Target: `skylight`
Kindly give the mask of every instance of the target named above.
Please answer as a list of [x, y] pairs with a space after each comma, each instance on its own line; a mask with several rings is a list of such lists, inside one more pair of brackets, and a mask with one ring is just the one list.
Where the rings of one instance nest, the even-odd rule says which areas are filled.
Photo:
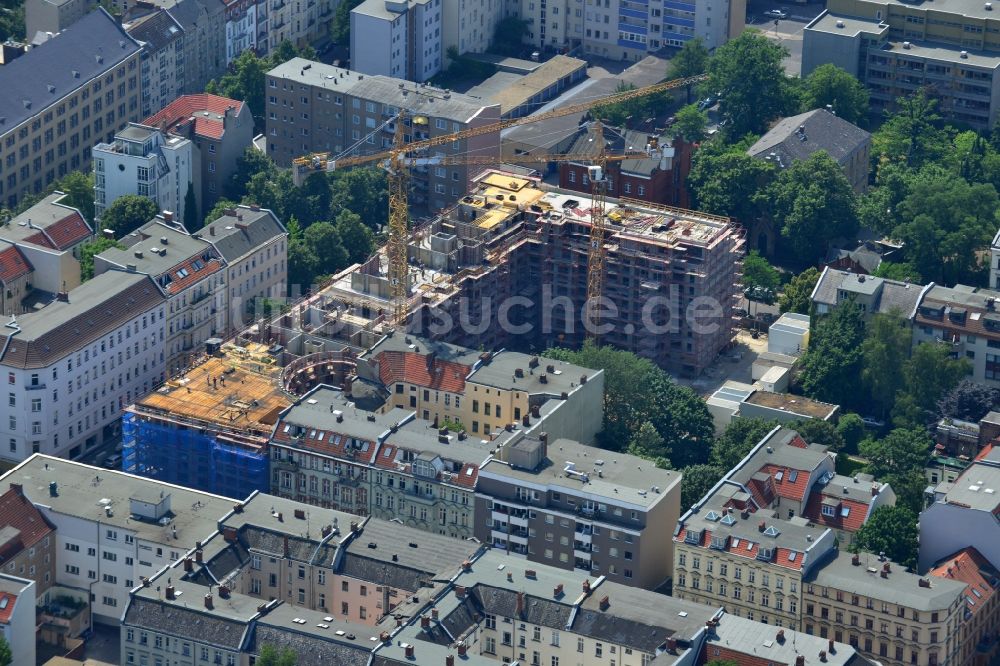
[[788, 558], [789, 562], [793, 562], [795, 561], [797, 556], [797, 552], [793, 551], [789, 553]]
[[738, 547], [740, 543], [740, 539], [738, 538], [733, 538], [732, 543], [733, 548], [737, 548]]
[[795, 482], [797, 478], [798, 470], [790, 470], [788, 479], [790, 483], [794, 483]]
[[775, 475], [775, 479], [780, 482], [783, 479], [784, 473], [783, 471], [778, 471]]
[[765, 536], [776, 537], [779, 535], [779, 531], [773, 526], [769, 526], [764, 532]]
[[718, 521], [720, 517], [720, 515], [713, 510], [706, 515], [706, 520], [711, 521]]
[[842, 507], [841, 512], [842, 517], [848, 517], [850, 513], [850, 507]]

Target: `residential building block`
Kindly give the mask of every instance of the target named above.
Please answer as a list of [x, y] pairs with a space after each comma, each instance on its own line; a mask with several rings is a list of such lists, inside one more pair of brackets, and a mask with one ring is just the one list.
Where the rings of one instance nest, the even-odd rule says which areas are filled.
[[932, 87], [939, 98], [938, 111], [947, 118], [979, 128], [993, 127], [997, 114], [998, 79], [997, 68], [1000, 63], [1000, 40], [996, 39], [991, 5], [984, 3], [960, 3], [930, 6], [904, 3], [900, 0], [835, 0], [803, 30], [802, 76], [806, 76], [822, 64], [831, 63], [841, 67], [864, 83], [869, 90], [871, 112], [876, 113], [894, 109], [896, 101], [925, 86]]
[[23, 487], [13, 483], [10, 488], [0, 495], [0, 519], [4, 526], [0, 531], [0, 565], [3, 575], [16, 576], [35, 581], [34, 592], [40, 605], [50, 602], [50, 590], [56, 582], [56, 537], [55, 528], [42, 512], [24, 495]]
[[36, 629], [35, 582], [25, 578], [6, 574], [0, 574], [0, 632], [11, 649], [11, 664], [29, 664], [36, 663], [36, 645], [34, 639]]
[[895, 313], [912, 321], [918, 304], [929, 287], [883, 278], [854, 273], [825, 267], [810, 297], [815, 307], [815, 315], [825, 315], [841, 303], [851, 299], [859, 306], [866, 315]]
[[[267, 72], [267, 154], [281, 166], [289, 166], [293, 159], [315, 152], [340, 153], [356, 144], [361, 154], [380, 152], [392, 146], [396, 118], [401, 109], [407, 116], [407, 140], [426, 139], [495, 123], [500, 120], [500, 107], [468, 96], [380, 75], [369, 75], [299, 58], [295, 58]], [[409, 173], [412, 190], [409, 202], [437, 210], [449, 205], [466, 193], [472, 180], [483, 168], [474, 164], [415, 168]], [[437, 150], [436, 154], [447, 155], [456, 154], [500, 158], [499, 131], [454, 142]]]
[[116, 133], [113, 143], [98, 143], [93, 149], [95, 189], [95, 216], [99, 221], [105, 210], [123, 195], [136, 195], [148, 197], [156, 203], [158, 210], [171, 211], [180, 219], [184, 219], [185, 196], [188, 188], [193, 182], [194, 155], [192, 142], [180, 136], [165, 134], [154, 128], [131, 122], [127, 127]]
[[152, 13], [125, 25], [126, 31], [143, 46], [141, 65], [142, 89], [141, 112], [142, 117], [147, 117], [161, 109], [182, 94], [186, 80], [184, 50], [185, 32], [180, 23], [165, 9], [158, 9]]
[[23, 56], [0, 68], [0, 86], [5, 92], [0, 108], [0, 116], [4, 121], [0, 130], [0, 154], [5, 176], [0, 183], [0, 197], [9, 208], [15, 208], [25, 194], [40, 194], [45, 187], [69, 172], [89, 167], [90, 147], [94, 141], [110, 140], [114, 133], [128, 123], [139, 119], [141, 94], [140, 68], [141, 46], [103, 9], [97, 9]]
[[378, 75], [421, 82], [425, 81], [447, 68], [446, 49], [442, 32], [442, 0], [367, 0], [350, 11], [352, 65], [355, 71], [370, 75]]
[[[180, 97], [152, 116], [143, 120], [143, 125], [159, 129], [162, 134], [182, 137], [192, 142], [194, 155], [192, 172], [199, 219], [204, 218], [222, 196], [236, 172], [238, 160], [252, 144], [254, 122], [249, 107], [243, 102], [209, 94], [191, 94]], [[186, 189], [181, 195], [182, 200], [186, 193]]]
[[39, 32], [57, 34], [74, 23], [96, 8], [97, 4], [94, 0], [27, 0], [24, 5], [25, 15], [26, 41], [31, 42]]

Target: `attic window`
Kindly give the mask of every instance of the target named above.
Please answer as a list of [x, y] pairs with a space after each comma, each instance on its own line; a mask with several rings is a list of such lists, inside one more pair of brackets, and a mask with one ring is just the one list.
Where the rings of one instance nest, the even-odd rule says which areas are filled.
[[835, 507], [827, 505], [823, 505], [822, 508], [822, 513], [824, 516], [833, 517], [835, 514]]
[[725, 550], [727, 545], [728, 540], [728, 536], [723, 536], [713, 535], [710, 547], [717, 550]]
[[701, 532], [696, 530], [689, 530], [685, 536], [685, 542], [689, 543], [696, 544], [700, 543], [701, 537]]
[[797, 552], [793, 551], [788, 554], [788, 561], [793, 562], [795, 561], [797, 556]]
[[794, 483], [796, 481], [798, 473], [798, 470], [790, 470], [789, 473], [788, 480], [790, 483]]
[[782, 471], [778, 471], [775, 475], [775, 479], [779, 482], [781, 482], [782, 481], [784, 476], [784, 472]]
[[848, 517], [850, 513], [850, 507], [841, 507], [841, 516], [844, 517]]
[[740, 539], [738, 538], [733, 538], [732, 542], [732, 546], [734, 549], [738, 547], [740, 543]]

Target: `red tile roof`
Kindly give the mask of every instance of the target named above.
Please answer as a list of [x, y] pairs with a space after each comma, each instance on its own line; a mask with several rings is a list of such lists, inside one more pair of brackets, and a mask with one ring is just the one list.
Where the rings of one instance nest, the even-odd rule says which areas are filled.
[[974, 461], [979, 461], [983, 460], [991, 453], [993, 449], [993, 443], [987, 443], [975, 458]]
[[804, 449], [808, 448], [808, 444], [800, 435], [796, 435], [792, 440], [788, 442], [788, 445], [798, 448]]
[[[859, 530], [863, 525], [868, 515], [869, 505], [863, 502], [831, 494], [827, 494], [818, 491], [811, 493], [803, 515], [813, 522], [826, 527], [852, 532]], [[826, 496], [838, 503], [833, 516], [827, 516], [822, 514], [822, 502]], [[848, 515], [843, 517], [842, 512], [844, 508], [849, 509]]]
[[[775, 493], [780, 497], [797, 501], [803, 501], [809, 486], [810, 471], [798, 470], [773, 464], [766, 464], [759, 470], [772, 477], [772, 483]], [[790, 480], [794, 471], [795, 481]], [[778, 478], [777, 474], [781, 472], [781, 479]]]
[[[242, 112], [243, 102], [211, 94], [196, 94], [182, 96], [157, 113], [143, 121], [143, 125], [160, 128], [168, 132], [197, 113], [204, 112], [221, 116], [225, 115], [227, 108], [235, 106], [237, 115]], [[200, 136], [217, 140], [223, 136], [224, 128], [222, 121], [211, 117], [198, 116], [195, 121], [195, 132]]]
[[83, 241], [91, 235], [91, 231], [85, 221], [79, 213], [73, 211], [69, 215], [46, 227], [45, 232], [58, 249], [65, 250]]
[[[222, 266], [218, 259], [213, 258], [206, 262], [199, 256], [190, 258], [164, 272], [172, 279], [166, 286], [166, 290], [173, 294], [179, 293], [189, 286], [220, 270]], [[202, 268], [198, 269], [194, 267], [195, 262], [201, 262]], [[181, 277], [180, 270], [185, 270], [187, 274]]]
[[31, 272], [32, 268], [30, 264], [20, 251], [16, 246], [11, 245], [0, 251], [0, 280], [6, 283], [16, 279]]
[[[756, 559], [761, 544], [746, 539], [729, 537], [725, 551], [730, 554], [748, 559]], [[802, 568], [804, 553], [777, 546], [774, 558], [769, 563], [780, 567], [798, 570]], [[711, 531], [706, 529], [702, 535], [701, 541], [697, 544], [691, 544], [706, 548], [711, 541]], [[677, 543], [685, 543], [685, 539], [688, 529], [683, 527], [673, 539]], [[795, 553], [794, 560], [789, 560], [789, 554]]]
[[9, 624], [16, 603], [17, 595], [6, 592], [4, 592], [0, 594], [0, 624]]
[[379, 365], [380, 380], [387, 386], [399, 382], [404, 382], [431, 389], [454, 393], [463, 393], [465, 388], [465, 378], [471, 370], [470, 366], [449, 361], [438, 360], [430, 356], [413, 352], [383, 351], [374, 358]]
[[4, 561], [14, 556], [23, 549], [32, 547], [46, 536], [53, 532], [54, 528], [43, 515], [24, 495], [19, 488], [12, 484], [11, 488], [0, 496], [0, 528], [12, 527], [18, 530], [17, 549], [12, 551], [5, 544], [3, 556]]
[[33, 234], [24, 238], [24, 242], [49, 249], [56, 249], [54, 244], [43, 231], [39, 231]]
[[947, 558], [929, 572], [929, 575], [961, 581], [967, 584], [965, 601], [968, 609], [973, 613], [977, 613], [985, 608], [990, 600], [997, 592], [990, 584], [990, 579], [996, 578], [996, 571], [988, 561], [973, 547], [968, 547]]
[[375, 442], [368, 442], [368, 450], [353, 449], [354, 453], [349, 457], [347, 453], [347, 445], [350, 438], [334, 432], [317, 429], [311, 429], [300, 438], [294, 438], [283, 431], [284, 427], [280, 421], [273, 437], [276, 442], [283, 443], [289, 443], [294, 442], [297, 447], [343, 458], [347, 463], [356, 462], [360, 464], [370, 464], [377, 448]]

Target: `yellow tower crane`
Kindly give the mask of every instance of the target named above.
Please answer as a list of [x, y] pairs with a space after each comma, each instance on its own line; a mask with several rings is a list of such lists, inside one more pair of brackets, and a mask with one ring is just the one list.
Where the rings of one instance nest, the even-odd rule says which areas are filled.
[[[402, 112], [395, 118], [394, 141], [390, 149], [372, 154], [337, 158], [328, 153], [316, 153], [293, 160], [293, 179], [297, 186], [313, 173], [368, 164], [379, 164], [388, 170], [389, 178], [389, 237], [387, 245], [388, 273], [395, 323], [404, 327], [408, 314], [408, 263], [407, 259], [408, 221], [407, 188], [409, 167], [454, 164], [495, 164], [502, 161], [522, 163], [564, 161], [579, 159], [563, 155], [528, 155], [505, 161], [495, 156], [412, 157], [407, 155], [459, 141], [498, 132], [508, 128], [586, 112], [595, 107], [620, 103], [701, 82], [707, 75], [700, 75], [660, 83], [550, 110], [540, 114], [506, 120], [435, 137], [407, 143], [405, 139], [406, 114]], [[605, 222], [604, 211], [607, 183], [604, 172], [608, 160], [636, 157], [637, 153], [611, 157], [606, 154], [600, 122], [596, 125], [599, 154], [590, 174], [598, 173], [600, 177], [594, 184], [594, 203], [591, 213], [591, 238], [588, 256], [588, 300], [593, 313], [602, 290]], [[426, 124], [427, 118], [414, 115], [409, 124]]]

